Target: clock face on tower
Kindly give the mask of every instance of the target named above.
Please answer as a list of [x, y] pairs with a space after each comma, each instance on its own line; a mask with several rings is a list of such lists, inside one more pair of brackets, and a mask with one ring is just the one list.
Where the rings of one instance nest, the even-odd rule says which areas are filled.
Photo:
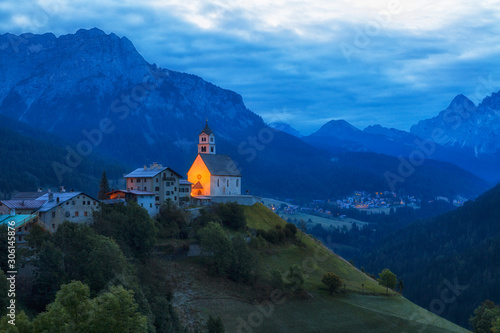
[[199, 175], [198, 173], [197, 178], [199, 181], [202, 177], [202, 175], [200, 174]]

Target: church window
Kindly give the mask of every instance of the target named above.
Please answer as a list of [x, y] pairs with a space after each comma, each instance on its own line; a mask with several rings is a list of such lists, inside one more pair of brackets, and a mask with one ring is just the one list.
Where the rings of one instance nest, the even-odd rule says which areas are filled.
[[206, 147], [204, 146], [202, 147], [201, 148], [201, 152], [206, 152]]
[[214, 152], [214, 147], [211, 147], [211, 152]]
[[227, 180], [227, 187], [229, 187], [229, 180]]
[[210, 140], [212, 143], [214, 141], [213, 137], [211, 137]]
[[217, 185], [219, 188], [219, 179], [217, 179]]
[[240, 186], [239, 185], [239, 179], [236, 179], [236, 187]]
[[202, 142], [206, 142], [206, 137], [202, 137], [201, 140]]

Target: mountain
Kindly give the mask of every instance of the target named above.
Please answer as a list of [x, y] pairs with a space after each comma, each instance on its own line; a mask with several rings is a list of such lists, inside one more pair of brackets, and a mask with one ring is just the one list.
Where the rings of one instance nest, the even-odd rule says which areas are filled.
[[302, 136], [299, 131], [292, 127], [288, 124], [283, 122], [273, 122], [268, 124], [269, 128], [273, 128], [291, 135], [299, 138], [302, 137]]
[[357, 262], [369, 271], [376, 272], [381, 269], [388, 267], [405, 282], [404, 295], [420, 306], [433, 308], [442, 316], [465, 327], [468, 319], [474, 309], [487, 299], [500, 303], [500, 287], [498, 283], [500, 276], [500, 183], [493, 188], [474, 200], [455, 210], [431, 219], [415, 223], [391, 235], [376, 250], [365, 256], [358, 258]]
[[[95, 155], [105, 156], [132, 168], [156, 161], [168, 166], [182, 174], [186, 173], [197, 153], [197, 138], [207, 119], [216, 136], [217, 153], [231, 155], [243, 173], [242, 188], [253, 194], [288, 198], [292, 197], [306, 200], [344, 195], [356, 189], [371, 191], [390, 190], [385, 171], [397, 172], [400, 160], [370, 155], [343, 155], [345, 149], [333, 152], [315, 148], [296, 137], [268, 127], [259, 116], [247, 109], [241, 96], [236, 93], [216, 86], [197, 76], [161, 68], [145, 61], [126, 37], [118, 37], [95, 28], [61, 36], [24, 34], [19, 36], [8, 34], [0, 35], [0, 72], [6, 73], [0, 77], [0, 114], [61, 139], [66, 156], [66, 166], [71, 167], [75, 160], [82, 160]], [[449, 164], [436, 164], [434, 168], [419, 168], [395, 186], [397, 190], [425, 188], [425, 192], [411, 193], [420, 196], [443, 195], [444, 184], [455, 184], [446, 194], [475, 196], [484, 191], [486, 184], [469, 173], [449, 171]]]
[[[446, 162], [454, 164], [490, 182], [495, 183], [500, 180], [500, 155], [484, 154], [478, 155], [470, 148], [465, 147], [459, 148], [452, 145], [445, 145], [425, 136], [425, 133], [408, 132], [376, 125], [369, 126], [362, 131], [343, 120], [332, 120], [321, 127], [317, 132], [302, 138], [306, 142], [318, 148], [333, 152], [349, 151], [362, 152], [374, 152], [398, 157], [402, 156], [408, 158], [414, 154], [423, 155], [426, 159]], [[490, 146], [499, 140], [492, 136], [487, 140], [491, 140]], [[432, 129], [440, 128], [438, 124], [434, 124]], [[481, 138], [475, 138], [476, 141], [481, 141]]]
[[64, 170], [64, 182], [59, 181], [58, 166], [65, 165], [67, 152], [63, 147], [67, 143], [38, 130], [0, 115], [0, 156], [5, 157], [0, 164], [0, 198], [7, 200], [14, 191], [36, 191], [39, 187], [56, 189], [60, 186], [65, 186], [68, 190], [77, 189], [96, 197], [103, 170], [106, 170], [111, 186], [116, 186], [127, 169], [119, 163], [95, 154], [79, 162], [78, 167]]
[[[487, 96], [477, 107], [473, 102], [463, 95], [459, 95], [455, 97], [447, 108], [439, 113], [436, 117], [429, 119], [420, 121], [417, 125], [412, 126], [411, 133], [446, 146], [473, 150], [476, 156], [489, 155], [500, 156], [500, 92]], [[439, 129], [439, 133], [435, 132]]]

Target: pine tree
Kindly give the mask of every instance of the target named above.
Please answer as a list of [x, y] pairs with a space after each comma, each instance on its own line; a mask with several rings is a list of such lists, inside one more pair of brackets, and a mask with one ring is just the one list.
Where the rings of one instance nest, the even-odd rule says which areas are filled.
[[110, 189], [107, 177], [105, 171], [103, 171], [102, 177], [100, 183], [100, 188], [98, 194], [98, 199], [101, 200], [109, 199], [110, 198], [106, 194], [110, 192]]

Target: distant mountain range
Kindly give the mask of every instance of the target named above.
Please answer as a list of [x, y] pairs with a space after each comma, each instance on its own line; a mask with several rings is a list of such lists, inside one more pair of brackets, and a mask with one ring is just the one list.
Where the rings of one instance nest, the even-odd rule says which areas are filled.
[[379, 125], [370, 126], [361, 131], [344, 120], [331, 120], [314, 133], [301, 139], [315, 147], [334, 152], [349, 151], [382, 153], [393, 156], [402, 156], [408, 159], [412, 156], [424, 156], [425, 158], [452, 163], [476, 175], [493, 183], [500, 181], [500, 93], [494, 93], [490, 96], [486, 97], [480, 105], [476, 107], [473, 102], [462, 95], [455, 97], [447, 109], [441, 111], [437, 117], [421, 121], [407, 132], [391, 128], [385, 128]]
[[[160, 68], [145, 61], [126, 37], [118, 37], [95, 28], [57, 37], [50, 33], [41, 35], [25, 34], [18, 36], [6, 34], [0, 36], [0, 114], [13, 119], [9, 129], [33, 138], [29, 130], [18, 131], [21, 123], [53, 137], [58, 137], [67, 167], [74, 164], [75, 159], [90, 159], [96, 154], [119, 162], [122, 168], [130, 169], [155, 161], [171, 167], [182, 174], [186, 173], [196, 154], [197, 136], [207, 120], [216, 135], [218, 153], [231, 155], [238, 164], [243, 174], [242, 186], [253, 194], [309, 200], [313, 198], [328, 198], [349, 193], [356, 189], [371, 191], [391, 190], [386, 177], [388, 172], [398, 176], [401, 162], [396, 156], [399, 151], [411, 152], [413, 135], [377, 127], [370, 130], [359, 131], [343, 122], [330, 124], [318, 134], [299, 139], [297, 132], [283, 124], [270, 127], [263, 122], [262, 118], [246, 108], [240, 95], [216, 86], [197, 76]], [[441, 163], [437, 158], [403, 177], [396, 185], [395, 190], [425, 197], [432, 197], [437, 195], [474, 197], [482, 192], [490, 185], [478, 177], [448, 163]], [[50, 165], [53, 161], [40, 159], [37, 163]], [[19, 152], [18, 161], [28, 160], [26, 156]], [[81, 172], [79, 167], [70, 167], [73, 173]], [[65, 178], [57, 184], [46, 185], [65, 185]], [[96, 171], [95, 178], [102, 171]]]

